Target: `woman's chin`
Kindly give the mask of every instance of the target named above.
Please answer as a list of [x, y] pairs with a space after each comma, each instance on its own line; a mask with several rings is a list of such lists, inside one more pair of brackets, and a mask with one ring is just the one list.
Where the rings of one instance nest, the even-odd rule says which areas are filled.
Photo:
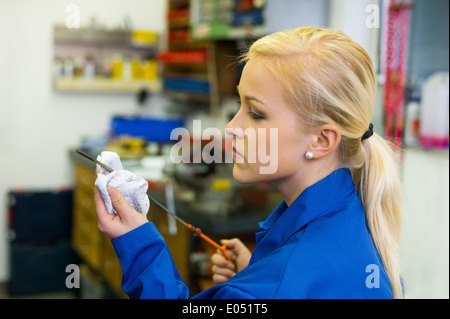
[[234, 163], [233, 170], [233, 176], [235, 180], [239, 183], [244, 184], [248, 184], [260, 182], [262, 181], [261, 178], [262, 176], [255, 171], [253, 170], [244, 163]]

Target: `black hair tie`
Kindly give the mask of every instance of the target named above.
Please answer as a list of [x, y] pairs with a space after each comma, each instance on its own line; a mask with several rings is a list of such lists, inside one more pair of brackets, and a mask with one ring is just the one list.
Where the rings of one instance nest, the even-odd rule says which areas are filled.
[[365, 132], [361, 139], [361, 141], [362, 141], [369, 138], [373, 135], [373, 125], [371, 122], [369, 125], [369, 129]]

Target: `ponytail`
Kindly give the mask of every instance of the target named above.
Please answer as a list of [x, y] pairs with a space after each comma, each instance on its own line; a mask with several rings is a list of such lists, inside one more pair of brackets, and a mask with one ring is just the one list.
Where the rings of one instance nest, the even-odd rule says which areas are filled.
[[400, 282], [399, 248], [401, 224], [401, 217], [402, 189], [398, 172], [398, 166], [393, 147], [375, 133], [372, 137], [362, 141], [364, 157], [365, 157], [364, 164], [360, 169], [356, 169], [354, 176], [358, 176], [355, 181], [357, 187], [363, 204], [367, 225], [375, 245], [378, 251], [391, 284], [392, 292], [394, 298], [403, 298], [401, 280]]

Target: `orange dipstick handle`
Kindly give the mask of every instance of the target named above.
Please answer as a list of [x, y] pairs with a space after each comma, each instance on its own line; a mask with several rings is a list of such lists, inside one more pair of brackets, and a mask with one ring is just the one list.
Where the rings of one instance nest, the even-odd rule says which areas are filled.
[[232, 261], [231, 259], [226, 252], [226, 245], [221, 246], [211, 239], [202, 233], [201, 229], [197, 227], [195, 227], [190, 224], [188, 224], [189, 231], [190, 230], [193, 234], [195, 236], [200, 237], [216, 248], [220, 250], [228, 261]]

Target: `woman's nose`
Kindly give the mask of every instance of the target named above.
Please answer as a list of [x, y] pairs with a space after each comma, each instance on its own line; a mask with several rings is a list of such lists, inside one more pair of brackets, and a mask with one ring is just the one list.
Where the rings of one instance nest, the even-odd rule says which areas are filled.
[[241, 111], [239, 110], [237, 113], [226, 126], [225, 128], [225, 132], [226, 134], [232, 136], [230, 137], [235, 137], [242, 138], [244, 135], [244, 128], [243, 130], [242, 125], [240, 122], [240, 115]]

